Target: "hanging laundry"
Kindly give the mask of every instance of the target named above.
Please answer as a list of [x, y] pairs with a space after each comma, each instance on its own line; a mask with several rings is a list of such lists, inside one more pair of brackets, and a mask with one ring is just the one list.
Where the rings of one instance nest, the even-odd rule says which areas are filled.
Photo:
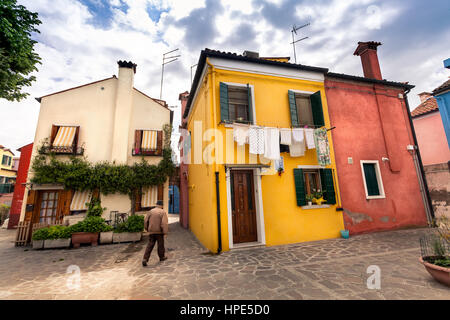
[[242, 146], [247, 143], [248, 143], [248, 135], [249, 127], [244, 125], [233, 124], [233, 132], [234, 142], [235, 140], [238, 145], [238, 146]]
[[280, 129], [280, 144], [287, 145], [289, 145], [290, 146], [292, 142], [292, 134], [291, 129], [287, 128], [282, 128], [284, 129]]
[[292, 129], [292, 137], [293, 143], [300, 142], [304, 142], [304, 129], [302, 128], [296, 128]]
[[314, 132], [314, 140], [316, 145], [316, 149], [318, 161], [318, 164], [322, 166], [330, 165], [331, 163], [329, 144], [327, 136], [327, 131], [324, 127], [319, 129], [315, 129]]
[[249, 153], [256, 154], [264, 154], [265, 148], [264, 129], [260, 127], [254, 126], [250, 126], [249, 130], [248, 131], [249, 149]]
[[279, 160], [280, 158], [280, 140], [279, 129], [277, 128], [271, 128], [266, 127], [264, 128], [265, 146], [264, 157], [271, 160]]
[[306, 144], [308, 149], [315, 149], [316, 147], [314, 137], [314, 129], [310, 128], [305, 128], [304, 131], [306, 140]]
[[292, 143], [289, 148], [290, 150], [290, 156], [293, 157], [297, 157], [304, 156], [306, 147], [305, 146], [304, 129], [300, 128], [295, 128], [293, 129], [292, 130]]

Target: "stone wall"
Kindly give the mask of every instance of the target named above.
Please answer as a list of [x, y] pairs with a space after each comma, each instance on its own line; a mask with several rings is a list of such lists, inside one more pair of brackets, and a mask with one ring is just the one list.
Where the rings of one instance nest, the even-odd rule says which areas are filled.
[[433, 165], [424, 166], [428, 186], [436, 218], [442, 215], [445, 215], [450, 218], [450, 162]]

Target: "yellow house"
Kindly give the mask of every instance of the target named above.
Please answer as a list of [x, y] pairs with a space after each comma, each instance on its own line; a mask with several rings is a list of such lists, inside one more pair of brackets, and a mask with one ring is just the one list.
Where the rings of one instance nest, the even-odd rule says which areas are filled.
[[[183, 117], [187, 119], [187, 127], [190, 137], [190, 150], [184, 150], [182, 160], [189, 163], [188, 179], [189, 199], [189, 227], [201, 243], [213, 253], [245, 246], [270, 246], [339, 237], [344, 226], [340, 202], [330, 124], [324, 86], [324, 75], [327, 69], [287, 63], [288, 58], [259, 58], [258, 53], [247, 51], [240, 55], [205, 49], [201, 53], [191, 91]], [[307, 129], [319, 129], [326, 134], [328, 149], [328, 163], [319, 165], [317, 150], [310, 145], [301, 157], [281, 145], [279, 150], [281, 158], [275, 161], [253, 150], [257, 144], [239, 143], [235, 141], [240, 126], [245, 131], [251, 128], [260, 128], [269, 132], [296, 131], [306, 135]], [[308, 202], [317, 191], [322, 191], [326, 201], [321, 203]], [[276, 149], [277, 140], [270, 148]], [[246, 139], [253, 139], [250, 134]]]
[[[105, 162], [132, 165], [143, 158], [151, 164], [157, 164], [162, 160], [163, 136], [164, 125], [171, 124], [173, 115], [164, 101], [152, 98], [133, 87], [136, 65], [131, 62], [119, 61], [118, 77], [112, 77], [37, 98], [40, 103], [40, 110], [31, 160], [32, 161], [46, 140], [49, 153], [53, 152], [58, 159], [67, 159], [71, 156], [82, 157], [93, 163]], [[21, 213], [21, 221], [44, 222], [56, 222], [68, 220], [71, 224], [83, 218], [87, 208], [85, 204], [92, 195], [86, 192], [67, 190], [61, 185], [38, 185], [30, 183], [33, 174], [31, 165]], [[122, 213], [131, 211], [131, 202], [128, 195], [116, 194], [100, 195], [102, 207], [107, 207], [102, 217], [109, 219], [113, 210]], [[143, 195], [137, 202], [137, 211], [147, 208], [155, 204], [157, 200], [163, 200], [165, 209], [168, 209], [168, 180], [164, 185], [143, 190]]]
[[5, 146], [0, 145], [0, 184], [5, 184], [14, 183], [14, 182], [16, 178], [16, 172], [13, 167], [13, 160], [14, 154], [10, 149], [3, 147]]

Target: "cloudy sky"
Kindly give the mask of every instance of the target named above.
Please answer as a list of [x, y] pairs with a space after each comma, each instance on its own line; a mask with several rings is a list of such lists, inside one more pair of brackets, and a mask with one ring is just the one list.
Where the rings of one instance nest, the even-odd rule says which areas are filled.
[[310, 37], [297, 45], [297, 60], [303, 64], [328, 68], [334, 72], [362, 75], [360, 58], [352, 55], [358, 41], [380, 41], [379, 56], [383, 78], [394, 81], [407, 81], [417, 86], [410, 94], [411, 109], [419, 104], [418, 93], [432, 90], [449, 78], [450, 71], [443, 68], [443, 60], [450, 57], [450, 0], [320, 0], [314, 1], [294, 0], [80, 0], [17, 0], [31, 11], [38, 12], [42, 23], [38, 28], [40, 33], [33, 36], [38, 42], [35, 49], [42, 59], [35, 84], [27, 90], [31, 97], [20, 102], [9, 102], [0, 98], [0, 118], [2, 122], [0, 133], [0, 144], [14, 150], [33, 141], [40, 105], [34, 98], [118, 74], [116, 60], [131, 60], [138, 65], [135, 80], [135, 87], [153, 97], [159, 98], [162, 53], [179, 48], [180, 59], [166, 66], [162, 98], [175, 108], [175, 127], [179, 124], [180, 114], [178, 94], [190, 89], [191, 66], [197, 63], [201, 49], [206, 48], [241, 53], [245, 50], [257, 51], [263, 56], [290, 56], [294, 62], [290, 31], [294, 24], [298, 26], [310, 22], [310, 26], [301, 30], [299, 37]]

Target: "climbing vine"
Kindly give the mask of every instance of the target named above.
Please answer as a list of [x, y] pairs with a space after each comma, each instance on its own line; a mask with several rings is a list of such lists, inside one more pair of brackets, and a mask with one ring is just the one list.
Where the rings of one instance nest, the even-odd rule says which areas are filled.
[[149, 164], [144, 158], [139, 162], [132, 165], [126, 165], [107, 162], [91, 163], [84, 157], [71, 156], [68, 160], [61, 160], [56, 158], [55, 154], [44, 152], [45, 148], [40, 147], [37, 156], [33, 159], [32, 168], [33, 175], [31, 182], [37, 184], [62, 184], [67, 189], [82, 191], [96, 191], [104, 195], [116, 193], [125, 194], [129, 195], [132, 202], [132, 210], [134, 213], [134, 205], [136, 192], [140, 192], [141, 188], [151, 186], [163, 184], [175, 171], [175, 166], [172, 160], [172, 151], [170, 147], [170, 129], [169, 134], [165, 134], [165, 138], [162, 159], [157, 165]]

